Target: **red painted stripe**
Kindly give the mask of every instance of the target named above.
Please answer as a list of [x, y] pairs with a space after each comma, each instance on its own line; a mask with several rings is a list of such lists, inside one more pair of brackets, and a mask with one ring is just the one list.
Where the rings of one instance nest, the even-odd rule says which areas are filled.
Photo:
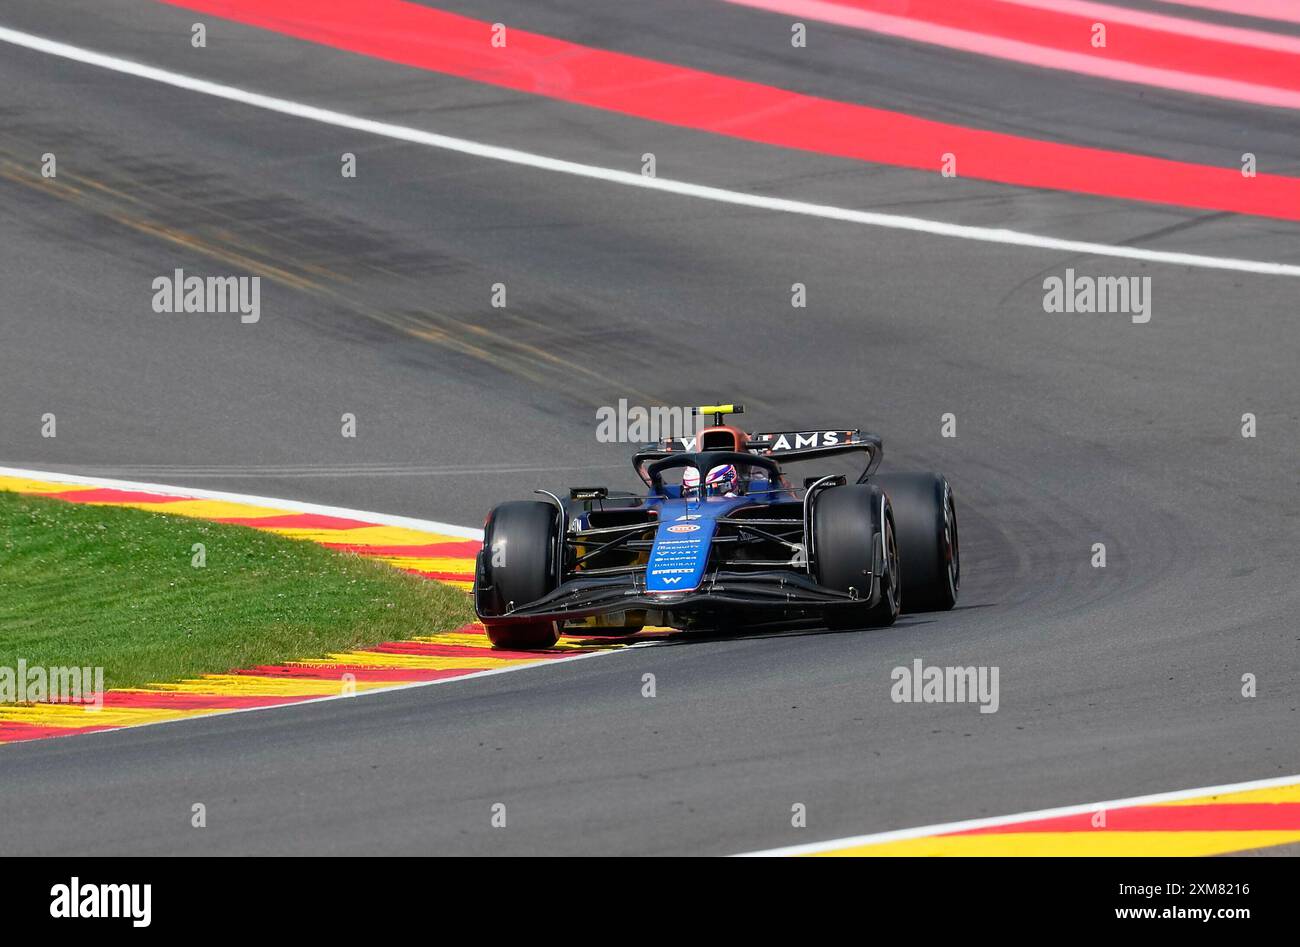
[[376, 524], [357, 520], [311, 513], [295, 513], [281, 515], [257, 517], [236, 517], [216, 518], [216, 522], [262, 528], [338, 529], [343, 530], [375, 526]]
[[369, 556], [396, 556], [426, 558], [441, 557], [474, 559], [482, 545], [479, 541], [469, 540], [463, 542], [416, 545], [374, 545], [339, 543], [323, 543], [327, 548]]
[[956, 835], [1001, 834], [1013, 833], [1127, 831], [1147, 832], [1164, 831], [1207, 831], [1300, 830], [1300, 803], [1224, 803], [1207, 805], [1141, 806], [1105, 811], [1105, 828], [1093, 826], [1094, 813], [1086, 813], [950, 833]]
[[165, 2], [370, 56], [485, 83], [665, 123], [793, 149], [937, 172], [946, 152], [956, 155], [959, 176], [1018, 185], [1300, 221], [1300, 179], [1262, 174], [1245, 179], [1236, 166], [1220, 168], [1037, 140], [948, 124], [865, 106], [826, 100], [763, 85], [589, 47], [511, 28], [505, 49], [490, 46], [491, 24], [397, 0], [160, 0]]
[[169, 503], [187, 501], [193, 499], [188, 497], [104, 488], [88, 489], [42, 495], [50, 498], [59, 499], [77, 503]]
[[413, 569], [405, 569], [399, 570], [430, 579], [440, 581], [468, 581], [473, 579], [473, 570], [472, 565], [468, 565], [465, 571], [461, 572], [431, 571], [425, 571]]
[[[478, 635], [486, 638], [486, 631], [480, 623], [474, 622], [444, 633], [463, 635]], [[389, 642], [386, 644], [401, 644], [407, 642]]]
[[[233, 671], [237, 675], [262, 676], [289, 679], [328, 680], [340, 681], [342, 674], [352, 674], [357, 682], [411, 682], [446, 679], [478, 672], [481, 668], [445, 669], [395, 668], [380, 668], [365, 666], [340, 664], [324, 666], [261, 666]], [[308, 696], [295, 699], [301, 700], [312, 699]]]
[[19, 742], [110, 730], [119, 728], [112, 726], [64, 727], [41, 726], [29, 724], [0, 721], [0, 743]]
[[276, 705], [299, 702], [311, 698], [302, 696], [283, 696], [227, 695], [167, 692], [126, 693], [110, 691], [105, 694], [104, 703], [105, 708], [138, 708], [187, 710], [194, 709], [232, 709]]
[[556, 659], [572, 656], [573, 651], [513, 651], [478, 647], [420, 642], [391, 642], [370, 649], [377, 653], [419, 656], [465, 658], [511, 658]]

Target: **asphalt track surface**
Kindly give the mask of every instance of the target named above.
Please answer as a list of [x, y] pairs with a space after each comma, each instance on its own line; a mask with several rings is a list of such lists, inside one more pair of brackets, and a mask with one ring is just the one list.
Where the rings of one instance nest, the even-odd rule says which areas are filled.
[[[965, 588], [956, 612], [906, 618], [890, 630], [702, 640], [382, 696], [7, 747], [0, 754], [0, 853], [727, 853], [1300, 771], [1300, 642], [1296, 503], [1300, 390], [1297, 279], [1084, 257], [837, 223], [652, 193], [400, 143], [257, 110], [6, 45], [0, 49], [0, 463], [294, 498], [475, 525], [493, 503], [569, 482], [633, 486], [627, 446], [595, 443], [597, 405], [743, 400], [758, 427], [860, 425], [885, 436], [887, 469], [938, 467], [953, 480], [961, 521]], [[1300, 264], [1297, 224], [969, 181], [773, 148], [627, 118], [377, 61], [142, 0], [7, 0], [0, 25], [261, 92], [428, 130], [636, 172], [650, 151], [664, 177], [832, 204], [1136, 246]], [[456, 2], [438, 6], [593, 45], [981, 128], [1231, 167], [1250, 150], [1275, 174], [1300, 175], [1300, 115], [1031, 69], [846, 30], [816, 27], [811, 50], [791, 50], [787, 18], [719, 3]], [[153, 314], [150, 283], [158, 274], [228, 272], [249, 258], [286, 276], [263, 281], [262, 320]], [[1041, 280], [1070, 266], [1085, 274], [1152, 276], [1153, 319], [1043, 313]], [[1000, 666], [1001, 708], [892, 703], [889, 670], [918, 658], [927, 664]], [[58, 188], [32, 174], [45, 151], [58, 154]], [[207, 22], [208, 49], [190, 47], [189, 25]], [[357, 415], [359, 438], [339, 438], [341, 413]], [[507, 803], [508, 829], [489, 827], [492, 803]], [[190, 828], [192, 803], [208, 805], [208, 829]], [[791, 283], [807, 284], [808, 308], [790, 308]], [[342, 179], [339, 155], [358, 155], [358, 178]], [[508, 309], [488, 305], [495, 282], [508, 285]], [[39, 436], [44, 412], [57, 414], [58, 438]], [[808, 829], [791, 828], [792, 804], [807, 805]], [[1258, 437], [1240, 437], [1243, 413], [1258, 415]], [[943, 413], [957, 414], [957, 438], [939, 436]], [[1258, 675], [1258, 697], [1240, 696], [1244, 673]], [[1107, 568], [1090, 566], [1095, 542], [1107, 544]], [[658, 697], [641, 697], [643, 674], [655, 674]]]

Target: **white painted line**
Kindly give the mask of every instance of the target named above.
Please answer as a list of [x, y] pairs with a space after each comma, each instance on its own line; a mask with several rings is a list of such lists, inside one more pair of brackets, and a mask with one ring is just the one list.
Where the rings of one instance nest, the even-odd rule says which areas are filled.
[[65, 44], [0, 26], [0, 41], [59, 57], [242, 104], [342, 128], [479, 157], [626, 186], [734, 205], [876, 227], [1073, 254], [1110, 257], [1174, 265], [1293, 277], [1300, 276], [1300, 265], [1148, 249], [1064, 239], [999, 228], [986, 228], [758, 195], [574, 162], [364, 118], [233, 87]]
[[115, 489], [141, 491], [171, 496], [225, 501], [277, 508], [289, 511], [361, 520], [380, 525], [430, 531], [467, 539], [483, 540], [483, 530], [404, 516], [369, 512], [305, 502], [194, 488], [75, 475], [63, 473], [0, 466], [0, 476]]
[[1300, 774], [1288, 776], [1161, 793], [1115, 800], [1033, 811], [1010, 815], [938, 824], [745, 853], [741, 857], [806, 855], [861, 846], [898, 841], [1037, 820], [1115, 810], [1136, 806], [1151, 805], [1200, 797], [1288, 786], [1300, 784]]

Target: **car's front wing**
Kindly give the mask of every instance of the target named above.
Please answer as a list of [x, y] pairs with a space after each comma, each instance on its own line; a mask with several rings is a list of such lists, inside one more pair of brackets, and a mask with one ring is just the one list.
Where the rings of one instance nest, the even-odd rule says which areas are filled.
[[697, 589], [680, 592], [646, 592], [644, 573], [604, 577], [573, 577], [545, 596], [502, 615], [478, 615], [495, 623], [548, 620], [563, 621], [596, 615], [641, 609], [678, 614], [715, 612], [723, 608], [790, 612], [877, 604], [879, 596], [878, 584], [872, 576], [864, 576], [865, 595], [854, 595], [821, 586], [808, 575], [788, 570], [760, 572], [717, 572], [709, 574]]

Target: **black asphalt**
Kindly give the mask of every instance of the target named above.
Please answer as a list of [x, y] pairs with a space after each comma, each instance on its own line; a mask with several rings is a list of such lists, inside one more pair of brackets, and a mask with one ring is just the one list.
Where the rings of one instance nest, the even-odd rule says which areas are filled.
[[[697, 641], [377, 696], [0, 749], [0, 853], [728, 853], [951, 820], [1300, 772], [1300, 628], [1297, 624], [1298, 281], [976, 243], [711, 204], [363, 136], [0, 44], [0, 464], [84, 472], [308, 500], [475, 525], [493, 503], [568, 482], [632, 486], [628, 446], [595, 442], [598, 405], [744, 400], [753, 426], [861, 425], [884, 435], [887, 468], [939, 467], [951, 478], [960, 507], [966, 585], [955, 613], [908, 618], [887, 631]], [[794, 153], [627, 119], [381, 63], [210, 19], [207, 50], [188, 46], [193, 13], [140, 0], [10, 0], [0, 25], [359, 115], [632, 171], [653, 150], [661, 176], [860, 208], [1196, 253], [1300, 263], [1296, 225], [998, 186]], [[825, 29], [806, 73], [785, 51], [761, 54], [776, 17], [719, 4], [692, 3], [694, 30], [679, 26], [682, 4], [524, 4], [450, 4], [573, 39], [822, 94], [1018, 133], [1233, 166], [1244, 149], [1284, 174], [1300, 165], [1295, 115], [1052, 75]], [[262, 319], [152, 313], [152, 280], [179, 267], [192, 274], [263, 273]], [[1083, 274], [1151, 276], [1153, 319], [1044, 313], [1042, 280], [1069, 267]], [[927, 664], [1000, 667], [1001, 709], [892, 703], [890, 670], [919, 658]], [[338, 436], [343, 412], [357, 415], [358, 439]], [[58, 178], [39, 178], [43, 153], [58, 155]], [[341, 153], [358, 155], [358, 178], [339, 175]], [[208, 828], [189, 827], [194, 802], [208, 806]], [[790, 307], [793, 282], [807, 285], [808, 308]], [[58, 438], [39, 436], [44, 413], [57, 414]], [[493, 803], [507, 804], [507, 828], [489, 825]], [[507, 309], [490, 307], [493, 284], [507, 285]], [[791, 828], [793, 804], [807, 805], [808, 828]], [[940, 417], [956, 414], [957, 437], [940, 437]], [[1240, 436], [1246, 412], [1258, 416], [1258, 437]], [[1106, 569], [1089, 564], [1096, 542], [1107, 545]], [[1258, 697], [1242, 697], [1242, 675], [1258, 677]], [[644, 674], [655, 674], [657, 697], [642, 697]]]

